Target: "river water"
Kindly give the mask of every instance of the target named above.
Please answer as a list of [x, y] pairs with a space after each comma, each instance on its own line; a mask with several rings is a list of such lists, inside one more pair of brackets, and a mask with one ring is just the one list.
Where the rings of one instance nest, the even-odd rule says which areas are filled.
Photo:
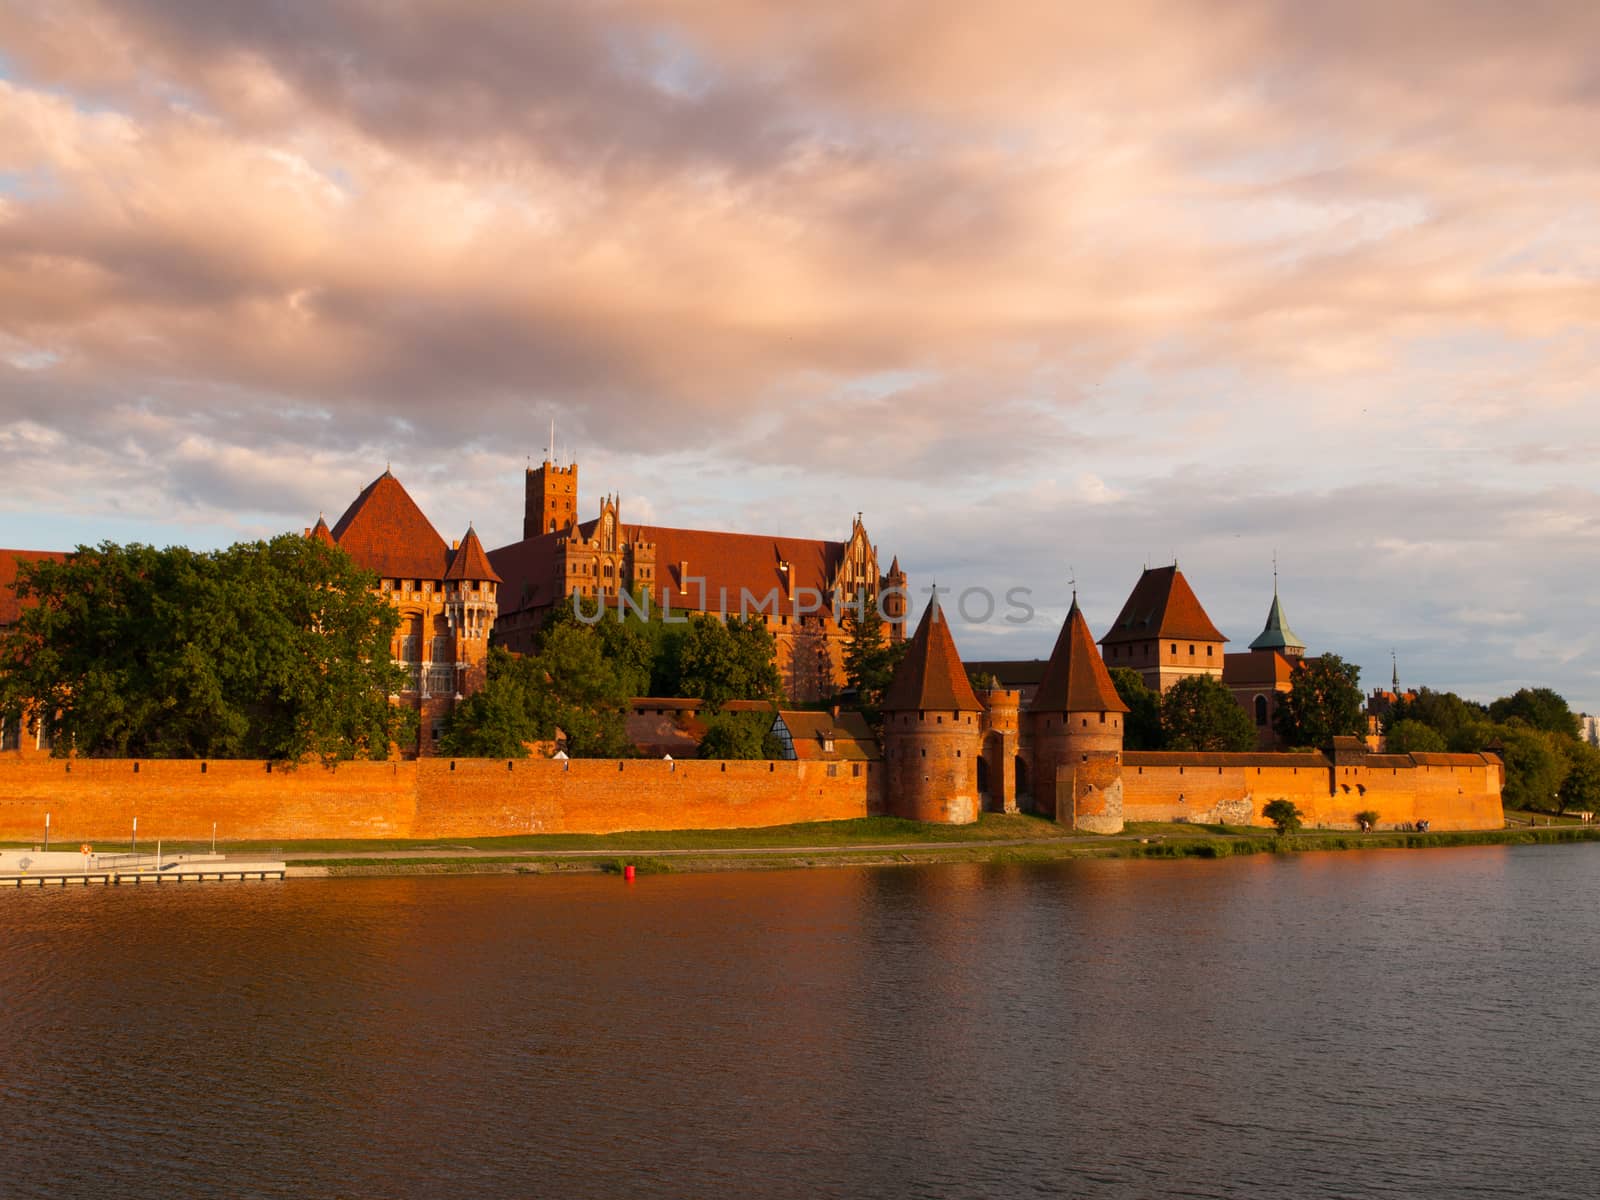
[[237, 1197], [1382, 1196], [1593, 1196], [1600, 1193], [1600, 849], [1579, 846], [1270, 856], [1218, 861], [857, 869], [640, 877], [340, 880], [0, 893], [0, 1195]]

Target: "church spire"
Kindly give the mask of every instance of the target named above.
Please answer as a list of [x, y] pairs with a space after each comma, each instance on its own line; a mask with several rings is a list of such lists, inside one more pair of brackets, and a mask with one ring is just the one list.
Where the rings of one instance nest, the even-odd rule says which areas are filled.
[[1303, 655], [1306, 647], [1288, 625], [1284, 615], [1278, 591], [1278, 569], [1275, 551], [1273, 561], [1273, 597], [1265, 625], [1262, 632], [1248, 645], [1251, 650], [1272, 650], [1291, 658]]

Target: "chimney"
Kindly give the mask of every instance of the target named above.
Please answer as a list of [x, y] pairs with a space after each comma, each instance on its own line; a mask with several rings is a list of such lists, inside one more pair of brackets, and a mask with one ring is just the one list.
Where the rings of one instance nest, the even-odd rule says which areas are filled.
[[679, 589], [681, 595], [687, 592], [688, 565], [687, 560], [680, 560], [679, 565]]

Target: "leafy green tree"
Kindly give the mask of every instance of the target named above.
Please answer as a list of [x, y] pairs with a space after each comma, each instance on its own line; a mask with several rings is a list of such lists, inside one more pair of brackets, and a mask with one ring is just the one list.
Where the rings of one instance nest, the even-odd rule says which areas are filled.
[[1161, 723], [1165, 748], [1172, 750], [1215, 751], [1243, 751], [1256, 748], [1257, 736], [1254, 724], [1226, 687], [1208, 675], [1193, 675], [1180, 680], [1163, 695], [1160, 701]]
[[1568, 769], [1568, 761], [1562, 752], [1564, 743], [1560, 736], [1519, 723], [1499, 727], [1500, 752], [1507, 768], [1503, 791], [1503, 802], [1507, 808], [1558, 811], [1561, 806], [1560, 794]]
[[1563, 742], [1562, 750], [1567, 760], [1568, 769], [1560, 790], [1561, 806], [1564, 810], [1600, 812], [1600, 749], [1588, 743], [1575, 740], [1569, 744]]
[[1415, 719], [1404, 719], [1396, 722], [1389, 726], [1386, 736], [1386, 748], [1389, 753], [1401, 754], [1413, 752], [1428, 752], [1441, 753], [1447, 751], [1447, 743], [1443, 735], [1433, 727]]
[[496, 646], [489, 651], [485, 687], [458, 703], [448, 719], [440, 746], [441, 753], [463, 757], [522, 758], [528, 755], [527, 743], [551, 737], [554, 730], [541, 728], [537, 695], [544, 685], [543, 674], [533, 658], [522, 658]]
[[0, 650], [0, 711], [38, 713], [59, 753], [143, 757], [383, 758], [415, 717], [390, 702], [404, 676], [392, 663], [390, 642], [399, 617], [376, 589], [376, 578], [357, 568], [345, 553], [310, 539], [285, 534], [268, 542], [246, 543], [212, 553], [139, 545], [82, 547], [65, 561], [25, 564], [19, 574], [18, 593], [35, 601]]
[[1355, 814], [1355, 819], [1358, 825], [1363, 825], [1367, 831], [1376, 830], [1380, 815], [1377, 810], [1368, 809], [1360, 811]]
[[1532, 728], [1576, 739], [1579, 733], [1580, 719], [1571, 710], [1564, 698], [1548, 687], [1521, 689], [1511, 696], [1498, 699], [1489, 706], [1489, 714], [1493, 721], [1502, 724], [1514, 719], [1519, 719]]
[[1482, 749], [1494, 736], [1486, 707], [1466, 700], [1454, 693], [1422, 688], [1415, 699], [1398, 701], [1384, 718], [1386, 731], [1402, 721], [1419, 722], [1435, 730], [1444, 740], [1446, 750], [1465, 753]]
[[1128, 750], [1153, 751], [1163, 749], [1162, 697], [1146, 685], [1141, 674], [1131, 668], [1117, 667], [1110, 670], [1110, 675], [1119, 696], [1130, 709], [1124, 720], [1124, 748]]
[[1328, 748], [1336, 736], [1357, 736], [1364, 733], [1366, 724], [1359, 682], [1359, 668], [1331, 653], [1315, 658], [1298, 660], [1291, 673], [1289, 693], [1280, 696], [1274, 719], [1276, 731], [1284, 744], [1291, 746]]
[[725, 622], [711, 615], [696, 614], [678, 633], [675, 646], [675, 672], [679, 695], [706, 700], [713, 711], [730, 699], [777, 699], [781, 681], [775, 663], [775, 640], [760, 618], [729, 617]]
[[860, 708], [875, 713], [909, 644], [904, 641], [893, 643], [888, 638], [887, 624], [878, 611], [877, 604], [868, 599], [860, 603], [863, 614], [858, 617], [855, 605], [846, 605], [842, 625], [847, 641], [843, 665], [849, 686], [856, 690]]
[[697, 748], [700, 759], [756, 760], [781, 758], [783, 753], [780, 741], [772, 732], [773, 717], [770, 713], [724, 712], [711, 717]]
[[1287, 799], [1281, 798], [1268, 802], [1263, 809], [1263, 815], [1275, 825], [1279, 836], [1286, 836], [1299, 830], [1301, 826], [1303, 815], [1296, 805]]
[[633, 752], [625, 727], [633, 692], [627, 670], [606, 657], [603, 637], [597, 630], [574, 624], [561, 624], [544, 632], [539, 651], [530, 661], [529, 669], [537, 679], [530, 686], [533, 724], [540, 737], [552, 737], [558, 728], [565, 734], [567, 754], [575, 758], [631, 757]]

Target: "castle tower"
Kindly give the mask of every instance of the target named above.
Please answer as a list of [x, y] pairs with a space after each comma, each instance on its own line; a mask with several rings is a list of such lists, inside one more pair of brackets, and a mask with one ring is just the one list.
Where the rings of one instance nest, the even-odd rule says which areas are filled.
[[1109, 632], [1101, 640], [1107, 662], [1112, 666], [1138, 670], [1149, 688], [1163, 693], [1182, 678], [1204, 674], [1220, 680], [1224, 670], [1224, 646], [1228, 639], [1214, 626], [1175, 562], [1169, 566], [1144, 571]]
[[1073, 828], [1098, 833], [1120, 832], [1123, 826], [1121, 763], [1124, 715], [1129, 710], [1116, 691], [1074, 594], [1072, 605], [1029, 708], [1035, 810]]
[[977, 820], [979, 809], [978, 760], [982, 750], [982, 707], [968, 680], [935, 594], [929, 604], [883, 699], [884, 747], [887, 771], [887, 804], [890, 815], [923, 821], [963, 825]]
[[979, 697], [986, 707], [980, 777], [980, 789], [985, 807], [989, 811], [1014, 813], [1018, 811], [1015, 763], [1019, 755], [1020, 739], [1020, 692], [995, 685], [984, 690]]
[[525, 511], [523, 533], [525, 539], [567, 528], [577, 522], [578, 470], [576, 462], [561, 468], [548, 459], [537, 468], [527, 468], [525, 482]]
[[907, 577], [894, 556], [888, 572], [879, 582], [882, 611], [888, 625], [891, 644], [904, 641], [907, 609]]

